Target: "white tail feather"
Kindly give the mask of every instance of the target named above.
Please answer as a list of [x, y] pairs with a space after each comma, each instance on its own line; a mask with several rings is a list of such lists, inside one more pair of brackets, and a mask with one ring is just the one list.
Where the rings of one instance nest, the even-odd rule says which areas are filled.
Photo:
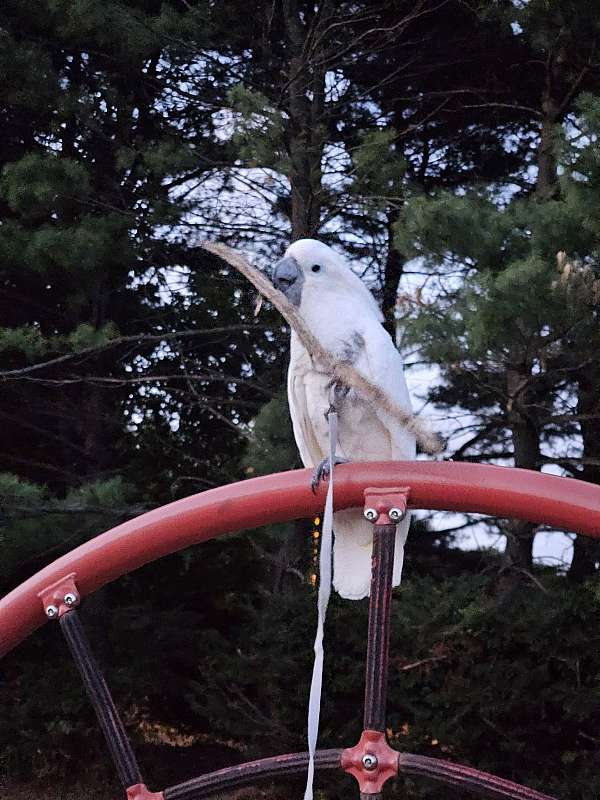
[[[361, 512], [356, 509], [352, 509], [334, 513], [333, 585], [336, 590], [343, 598], [357, 600], [368, 596], [370, 592], [372, 540], [372, 523], [365, 520]], [[401, 577], [404, 553], [404, 548], [411, 517], [407, 516], [398, 526], [396, 535], [393, 579], [393, 586], [399, 586]]]

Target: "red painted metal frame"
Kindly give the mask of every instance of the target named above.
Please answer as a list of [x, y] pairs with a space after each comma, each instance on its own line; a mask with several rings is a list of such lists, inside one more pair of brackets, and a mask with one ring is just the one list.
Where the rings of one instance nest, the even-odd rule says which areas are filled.
[[[557, 800], [551, 796], [495, 776], [443, 760], [402, 752], [394, 755], [398, 775], [431, 778], [438, 783], [449, 786], [493, 800]], [[292, 753], [249, 762], [202, 775], [180, 784], [164, 789], [162, 793], [164, 800], [197, 800], [201, 798], [212, 797], [218, 793], [253, 784], [264, 778], [274, 779], [299, 775], [305, 775], [308, 764], [308, 753]], [[315, 764], [317, 772], [332, 772], [342, 769], [343, 751], [339, 750], [318, 750], [315, 755]], [[375, 800], [380, 794], [362, 794], [370, 800]]]
[[[309, 488], [311, 470], [297, 470], [249, 480], [215, 489], [180, 500], [131, 520], [93, 539], [43, 569], [0, 601], [0, 656], [6, 654], [46, 621], [39, 594], [71, 573], [75, 573], [80, 596], [85, 596], [122, 575], [172, 552], [226, 533], [302, 517], [310, 517], [322, 510], [326, 488], [322, 485], [315, 496]], [[600, 487], [585, 482], [512, 468], [449, 462], [418, 462], [378, 462], [341, 465], [336, 468], [336, 508], [362, 507], [364, 487], [382, 488], [410, 486], [410, 507], [484, 513], [502, 517], [516, 517], [600, 538]]]
[[[97, 537], [45, 568], [0, 601], [0, 656], [9, 651], [47, 619], [45, 611], [50, 605], [53, 618], [60, 618], [61, 627], [77, 616], [73, 609], [81, 598], [114, 579], [164, 555], [224, 533], [312, 515], [322, 510], [324, 487], [314, 496], [309, 487], [309, 469], [251, 480], [202, 493], [145, 514]], [[337, 469], [336, 509], [362, 506], [365, 485], [370, 507], [378, 505], [380, 531], [394, 533], [395, 527], [386, 515], [390, 502], [401, 509], [408, 494], [410, 507], [486, 513], [544, 523], [600, 538], [600, 486], [517, 469], [444, 462], [382, 462], [345, 465]], [[385, 780], [395, 774], [420, 775], [498, 800], [553, 800], [548, 796], [467, 767], [389, 749], [383, 730], [365, 730], [358, 746], [342, 751], [318, 751], [316, 765], [327, 770], [341, 766], [359, 778], [362, 798], [378, 799]], [[143, 783], [125, 784], [128, 800], [195, 800], [218, 786], [230, 788], [260, 775], [291, 774], [305, 769], [306, 754], [290, 754], [229, 768], [153, 793]], [[362, 759], [368, 743], [369, 755], [376, 752], [378, 767], [370, 777]], [[402, 491], [402, 497], [387, 497], [395, 485], [410, 487]], [[140, 781], [139, 770], [126, 774]]]

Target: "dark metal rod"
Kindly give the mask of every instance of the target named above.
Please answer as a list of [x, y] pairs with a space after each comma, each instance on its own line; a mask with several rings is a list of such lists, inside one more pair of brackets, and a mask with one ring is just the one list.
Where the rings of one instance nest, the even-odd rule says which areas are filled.
[[[199, 800], [215, 793], [251, 784], [262, 777], [272, 779], [305, 774], [308, 764], [308, 753], [292, 753], [245, 763], [216, 771], [163, 790], [164, 800]], [[341, 768], [341, 749], [317, 751], [315, 755], [315, 770], [332, 770]]]
[[[438, 759], [406, 753], [399, 753], [399, 775], [427, 778], [445, 785], [452, 786], [491, 800], [557, 800], [550, 796], [529, 788], [472, 768]], [[274, 779], [304, 774], [308, 763], [308, 753], [294, 753], [259, 760], [222, 769], [168, 788], [163, 791], [164, 800], [201, 800], [214, 794], [251, 784], [260, 779]], [[341, 767], [341, 750], [322, 750], [315, 753], [315, 765], [317, 770], [335, 770]], [[377, 800], [381, 795], [361, 795], [361, 800]]]
[[374, 524], [373, 531], [372, 571], [370, 595], [366, 667], [364, 713], [364, 729], [385, 732], [388, 671], [388, 665], [392, 584], [396, 528], [395, 524], [381, 525]]
[[96, 713], [101, 728], [107, 743], [120, 780], [125, 789], [143, 782], [139, 767], [123, 725], [103, 676], [93, 654], [88, 640], [76, 610], [70, 610], [60, 618], [60, 626], [74, 660], [81, 675], [87, 694]]
[[407, 753], [399, 753], [399, 776], [408, 775], [428, 778], [449, 786], [457, 787], [464, 791], [495, 800], [555, 800], [557, 799], [527, 787], [469, 767], [434, 758]]

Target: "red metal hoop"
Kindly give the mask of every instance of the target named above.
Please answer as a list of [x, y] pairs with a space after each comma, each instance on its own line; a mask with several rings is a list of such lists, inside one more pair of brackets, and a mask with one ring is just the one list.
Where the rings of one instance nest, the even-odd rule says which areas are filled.
[[[325, 491], [323, 485], [314, 496], [309, 487], [311, 470], [297, 470], [249, 480], [200, 493], [159, 508], [116, 527], [84, 544], [39, 572], [0, 601], [0, 657], [12, 649], [47, 620], [38, 595], [53, 584], [74, 572], [81, 597], [151, 561], [191, 545], [231, 532], [313, 515], [322, 509]], [[600, 487], [590, 483], [512, 468], [449, 462], [374, 462], [342, 465], [336, 468], [336, 508], [362, 507], [364, 487], [384, 488], [410, 485], [410, 507], [480, 513], [525, 519], [600, 538]]]
[[[316, 496], [310, 491], [310, 470], [300, 470], [259, 478], [204, 492], [152, 511], [104, 533], [46, 567], [0, 601], [0, 658], [49, 618], [58, 618], [101, 722], [113, 737], [113, 756], [128, 797], [171, 800], [194, 800], [217, 786], [232, 788], [260, 775], [292, 774], [305, 769], [307, 754], [291, 754], [228, 768], [155, 793], [146, 788], [110, 695], [90, 651], [75, 609], [81, 598], [126, 573], [179, 549], [230, 532], [313, 515], [323, 507], [325, 488], [321, 487]], [[492, 514], [503, 517], [515, 517], [600, 538], [600, 486], [519, 469], [446, 462], [377, 462], [342, 465], [336, 471], [336, 509], [362, 506], [365, 486], [378, 503], [396, 486], [403, 486], [402, 508], [408, 495], [409, 507]], [[405, 753], [397, 755], [384, 743], [384, 734], [370, 731], [382, 739], [380, 750], [368, 756], [382, 762], [372, 786], [364, 772], [375, 768], [366, 764], [361, 746], [345, 751], [319, 751], [315, 763], [320, 770], [344, 767], [360, 779], [361, 796], [379, 800], [382, 783], [397, 770], [402, 774], [418, 774], [492, 798], [518, 800], [554, 800], [546, 795], [467, 767]], [[393, 536], [394, 524], [379, 526]], [[102, 718], [108, 708], [110, 720]]]

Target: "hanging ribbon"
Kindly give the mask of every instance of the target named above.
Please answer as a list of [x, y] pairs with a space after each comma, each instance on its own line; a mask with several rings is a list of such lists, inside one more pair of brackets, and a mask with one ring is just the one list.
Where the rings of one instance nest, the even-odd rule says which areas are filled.
[[335, 454], [337, 439], [337, 414], [332, 403], [328, 412], [329, 434], [329, 482], [323, 518], [319, 563], [318, 614], [318, 621], [314, 647], [315, 655], [309, 700], [308, 719], [308, 740], [309, 758], [307, 779], [304, 800], [313, 800], [314, 758], [317, 744], [321, 701], [324, 654], [323, 642], [326, 614], [331, 592], [332, 576], [333, 522], [333, 499]]

